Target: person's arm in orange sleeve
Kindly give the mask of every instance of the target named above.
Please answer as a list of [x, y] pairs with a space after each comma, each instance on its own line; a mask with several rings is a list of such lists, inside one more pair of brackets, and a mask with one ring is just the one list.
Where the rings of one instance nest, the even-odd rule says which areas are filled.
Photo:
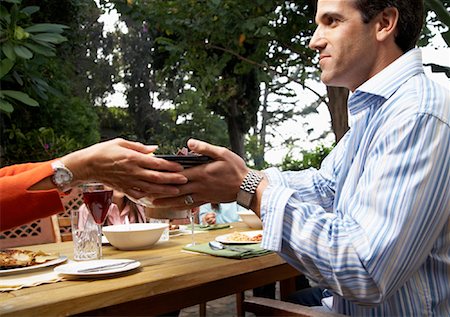
[[54, 185], [50, 189], [36, 190], [29, 190], [33, 185], [54, 174], [51, 166], [51, 162], [44, 162], [46, 163], [23, 164], [7, 167], [0, 170], [0, 230], [1, 231], [11, 228], [17, 225], [22, 224], [63, 211], [63, 206], [59, 196], [59, 192]]
[[[147, 146], [137, 142], [132, 142], [121, 139], [109, 140], [69, 154], [56, 161], [66, 167], [71, 175], [70, 181], [67, 185], [71, 188], [92, 180], [104, 183], [137, 199], [144, 197], [151, 193], [156, 193], [172, 195], [177, 194], [180, 190], [174, 185], [187, 183], [187, 177], [174, 172], [183, 171], [182, 165], [149, 155], [155, 150], [158, 146]], [[29, 163], [10, 166], [0, 169], [0, 232], [25, 223], [60, 212], [64, 209], [58, 195], [66, 188], [57, 188], [52, 179], [55, 172], [51, 161], [39, 163]]]

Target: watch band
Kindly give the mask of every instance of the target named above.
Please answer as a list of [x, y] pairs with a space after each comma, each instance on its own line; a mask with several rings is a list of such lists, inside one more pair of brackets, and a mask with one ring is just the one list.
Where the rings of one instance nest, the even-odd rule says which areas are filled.
[[245, 208], [250, 209], [251, 204], [257, 188], [259, 184], [262, 180], [263, 176], [259, 174], [252, 170], [250, 170], [247, 174], [242, 183], [240, 187], [240, 191], [238, 193], [236, 201], [241, 206]]

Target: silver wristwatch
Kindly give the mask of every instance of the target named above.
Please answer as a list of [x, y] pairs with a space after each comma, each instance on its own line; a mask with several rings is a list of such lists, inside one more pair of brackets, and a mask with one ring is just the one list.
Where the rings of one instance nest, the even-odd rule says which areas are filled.
[[71, 183], [73, 179], [73, 176], [72, 172], [60, 161], [58, 160], [51, 163], [54, 173], [51, 179], [54, 184], [58, 189], [61, 192], [66, 192], [71, 189]]
[[259, 174], [252, 170], [250, 170], [244, 179], [240, 187], [240, 191], [238, 192], [236, 202], [241, 206], [245, 208], [250, 209], [251, 204], [257, 188], [259, 184], [263, 178], [263, 176]]

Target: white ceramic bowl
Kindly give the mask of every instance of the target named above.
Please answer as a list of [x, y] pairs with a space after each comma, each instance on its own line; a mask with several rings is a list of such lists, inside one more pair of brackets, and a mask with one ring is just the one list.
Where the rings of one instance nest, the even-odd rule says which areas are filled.
[[125, 250], [131, 250], [144, 249], [152, 246], [159, 240], [163, 232], [168, 226], [170, 224], [162, 223], [133, 223], [129, 224], [113, 225], [103, 227], [103, 233], [109, 241], [109, 243], [118, 249]]
[[261, 220], [253, 211], [249, 210], [247, 211], [239, 211], [238, 214], [243, 221], [245, 223], [251, 228], [256, 229], [260, 229], [262, 228], [262, 224]]

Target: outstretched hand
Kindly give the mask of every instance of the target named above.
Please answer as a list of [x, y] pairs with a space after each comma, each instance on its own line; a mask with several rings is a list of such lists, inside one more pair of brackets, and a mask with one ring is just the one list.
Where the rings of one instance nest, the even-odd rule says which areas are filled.
[[114, 140], [103, 142], [67, 155], [60, 160], [73, 172], [75, 178], [80, 182], [94, 180], [107, 184], [135, 198], [140, 198], [145, 196], [149, 193], [155, 193], [169, 195], [175, 195], [179, 194], [179, 190], [175, 185], [183, 184], [187, 182], [187, 178], [183, 175], [175, 172], [179, 172], [183, 171], [183, 167], [179, 164], [155, 157], [151, 155], [157, 148], [157, 146], [148, 146], [137, 142], [133, 142], [121, 139], [114, 139]]

